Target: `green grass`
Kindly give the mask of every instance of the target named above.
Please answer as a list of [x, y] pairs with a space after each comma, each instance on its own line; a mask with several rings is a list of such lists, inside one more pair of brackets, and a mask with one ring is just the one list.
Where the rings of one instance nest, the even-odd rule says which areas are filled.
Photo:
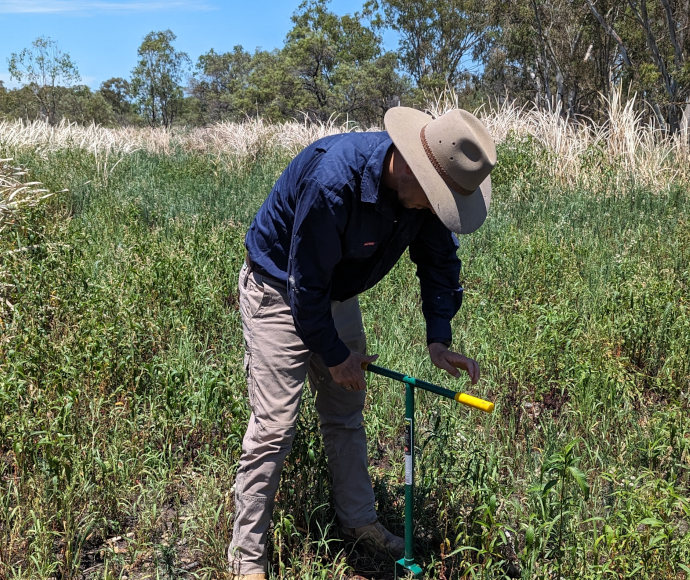
[[[278, 153], [256, 164], [226, 164], [222, 158], [176, 153], [164, 157], [137, 152], [104, 170], [88, 152], [70, 148], [55, 153], [9, 152], [52, 191], [68, 190], [29, 212], [1, 237], [0, 366], [0, 578], [222, 577], [233, 514], [232, 482], [248, 413], [242, 365], [242, 340], [235, 288], [247, 225], [288, 158]], [[671, 183], [664, 191], [646, 191], [631, 178], [623, 190], [604, 174], [596, 191], [549, 184], [544, 157], [530, 143], [510, 142], [500, 145], [490, 218], [481, 230], [460, 240], [466, 301], [454, 324], [456, 346], [481, 363], [482, 379], [472, 392], [497, 402], [493, 416], [474, 412], [423, 392], [417, 398], [416, 540], [418, 558], [429, 578], [500, 578], [512, 544], [525, 578], [684, 578], [690, 565], [690, 423], [687, 418], [690, 383], [690, 213], [686, 186]], [[275, 578], [326, 578], [357, 573], [373, 578], [392, 578], [391, 567], [349, 555], [335, 533], [323, 452], [311, 399], [307, 395], [292, 455], [283, 477], [269, 552]], [[406, 259], [361, 300], [371, 349], [382, 365], [457, 389], [471, 389], [466, 382], [450, 379], [428, 362], [412, 264]], [[399, 383], [372, 376], [366, 417], [374, 479], [381, 517], [395, 532], [402, 533], [404, 392]]]

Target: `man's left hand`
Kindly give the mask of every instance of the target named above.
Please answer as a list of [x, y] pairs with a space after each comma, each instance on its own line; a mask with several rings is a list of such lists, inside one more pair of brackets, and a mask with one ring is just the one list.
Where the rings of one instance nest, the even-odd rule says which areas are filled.
[[459, 368], [467, 372], [473, 385], [478, 382], [480, 374], [478, 363], [474, 360], [452, 351], [443, 343], [432, 343], [428, 345], [430, 357], [435, 366], [446, 371], [451, 375], [456, 378], [460, 376]]

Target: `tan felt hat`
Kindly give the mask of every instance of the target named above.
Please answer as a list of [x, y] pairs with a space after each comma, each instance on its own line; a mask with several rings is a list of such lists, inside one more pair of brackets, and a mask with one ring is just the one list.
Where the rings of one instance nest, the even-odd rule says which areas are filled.
[[397, 107], [387, 110], [384, 119], [384, 125], [393, 142], [409, 166], [428, 198], [435, 212], [448, 229], [459, 234], [471, 233], [480, 227], [486, 218], [491, 198], [491, 183], [490, 174], [497, 161], [495, 144], [482, 122], [469, 112], [461, 109], [454, 109], [436, 118], [418, 110], [406, 107]]

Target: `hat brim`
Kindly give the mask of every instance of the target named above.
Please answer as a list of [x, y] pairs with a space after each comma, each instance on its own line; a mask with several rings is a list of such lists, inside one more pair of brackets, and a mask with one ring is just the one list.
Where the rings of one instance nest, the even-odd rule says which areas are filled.
[[387, 111], [384, 118], [384, 125], [395, 146], [400, 152], [425, 193], [436, 214], [448, 229], [458, 234], [466, 234], [471, 233], [480, 227], [486, 219], [491, 199], [491, 180], [489, 175], [476, 190], [469, 194], [456, 192], [449, 187], [430, 161], [423, 147], [420, 134], [422, 128], [433, 119], [429, 114], [407, 107], [394, 107]]

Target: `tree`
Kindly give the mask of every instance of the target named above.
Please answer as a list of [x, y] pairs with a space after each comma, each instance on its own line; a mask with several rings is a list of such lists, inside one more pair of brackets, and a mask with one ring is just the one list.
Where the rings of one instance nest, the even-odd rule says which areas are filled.
[[393, 53], [382, 54], [380, 36], [362, 24], [363, 16], [358, 14], [339, 17], [328, 9], [328, 0], [304, 0], [292, 17], [294, 25], [288, 34], [283, 52], [289, 71], [301, 84], [303, 95], [303, 111], [313, 118], [323, 120], [330, 118], [334, 112], [344, 114], [366, 123], [379, 122], [386, 110], [407, 86], [396, 72], [397, 59]]
[[15, 79], [19, 82], [24, 82], [30, 89], [39, 106], [40, 115], [51, 124], [55, 124], [59, 119], [60, 102], [59, 98], [61, 86], [68, 87], [79, 82], [80, 78], [77, 68], [70, 56], [59, 49], [56, 42], [47, 37], [40, 37], [34, 40], [30, 49], [25, 48], [19, 53], [12, 53], [8, 61], [8, 66], [11, 78]]
[[588, 8], [606, 33], [615, 43], [624, 70], [627, 74], [633, 89], [640, 89], [651, 106], [660, 125], [673, 132], [679, 131], [683, 109], [690, 95], [690, 63], [688, 56], [690, 49], [690, 0], [663, 0], [649, 4], [646, 0], [631, 0], [614, 2], [623, 9], [612, 10], [607, 4], [593, 0], [585, 0]]
[[342, 33], [337, 15], [327, 10], [327, 0], [304, 0], [300, 5], [297, 12], [292, 16], [293, 28], [288, 32], [284, 52], [294, 75], [299, 78], [306, 93], [311, 97], [307, 112], [318, 118], [328, 117], [333, 109], [332, 94], [332, 75], [338, 63], [338, 46]]
[[23, 86], [19, 88], [7, 91], [4, 95], [0, 107], [0, 112], [10, 118], [33, 119], [41, 118], [40, 108], [33, 92], [29, 86]]
[[341, 39], [337, 57], [338, 63], [333, 72], [332, 78], [337, 110], [366, 125], [382, 125], [385, 112], [392, 106], [396, 105], [410, 93], [410, 83], [399, 75], [396, 70], [399, 63], [398, 56], [393, 52], [382, 52], [382, 42], [380, 36], [362, 24], [361, 15], [345, 15], [340, 19]]
[[486, 43], [483, 48], [484, 73], [483, 82], [496, 94], [508, 94], [546, 106], [559, 105], [568, 116], [583, 114], [595, 118], [599, 116], [597, 94], [609, 96], [612, 87], [623, 88], [623, 94], [638, 93], [644, 98], [639, 101], [649, 105], [660, 126], [672, 131], [679, 131], [683, 109], [690, 95], [690, 64], [687, 59], [690, 48], [690, 0], [586, 0], [580, 3], [569, 0], [517, 0], [513, 2], [486, 0], [485, 5], [497, 33], [495, 40]]
[[484, 37], [491, 33], [483, 1], [477, 0], [369, 0], [365, 6], [365, 12], [371, 15], [374, 26], [394, 29], [400, 36], [398, 52], [403, 69], [410, 75], [420, 89], [436, 92], [449, 87], [458, 89], [469, 76], [464, 62], [474, 56]]
[[72, 121], [84, 125], [93, 123], [100, 125], [112, 125], [114, 121], [114, 114], [111, 107], [100, 92], [92, 92], [88, 86], [84, 85], [78, 85], [68, 89], [62, 88], [64, 95], [60, 98], [64, 104], [63, 109], [63, 117]]
[[131, 88], [130, 84], [127, 80], [120, 77], [115, 77], [107, 80], [102, 83], [98, 92], [109, 105], [114, 115], [116, 122], [121, 125], [132, 124], [136, 123], [136, 115], [133, 104], [130, 99], [131, 95]]
[[175, 50], [172, 44], [176, 37], [171, 30], [159, 32], [150, 32], [144, 39], [138, 50], [139, 61], [132, 73], [131, 89], [141, 114], [151, 126], [159, 126], [170, 127], [180, 111], [183, 99], [182, 82], [186, 77], [190, 62], [186, 53]]
[[482, 54], [485, 65], [485, 81], [493, 83], [492, 89], [500, 94], [510, 91], [513, 98], [520, 96], [543, 107], [559, 107], [566, 115], [571, 116], [585, 112], [591, 114], [590, 106], [597, 100], [592, 97], [597, 88], [596, 60], [592, 57], [594, 47], [599, 46], [597, 39], [598, 28], [585, 5], [567, 0], [526, 0], [508, 3], [497, 0], [486, 4], [497, 32], [495, 39]]
[[237, 120], [246, 114], [243, 98], [249, 84], [249, 78], [252, 68], [252, 56], [238, 44], [231, 52], [219, 54], [212, 49], [199, 57], [191, 84], [191, 93], [199, 100], [203, 117], [211, 122], [227, 119]]
[[281, 121], [294, 118], [302, 111], [306, 111], [308, 97], [302, 86], [300, 81], [291, 71], [283, 50], [257, 51], [252, 58], [252, 64], [246, 92], [242, 96], [241, 108], [249, 115], [254, 115], [273, 121]]
[[8, 105], [9, 101], [8, 96], [8, 92], [4, 85], [3, 81], [0, 79], [0, 115], [5, 115], [8, 111]]

